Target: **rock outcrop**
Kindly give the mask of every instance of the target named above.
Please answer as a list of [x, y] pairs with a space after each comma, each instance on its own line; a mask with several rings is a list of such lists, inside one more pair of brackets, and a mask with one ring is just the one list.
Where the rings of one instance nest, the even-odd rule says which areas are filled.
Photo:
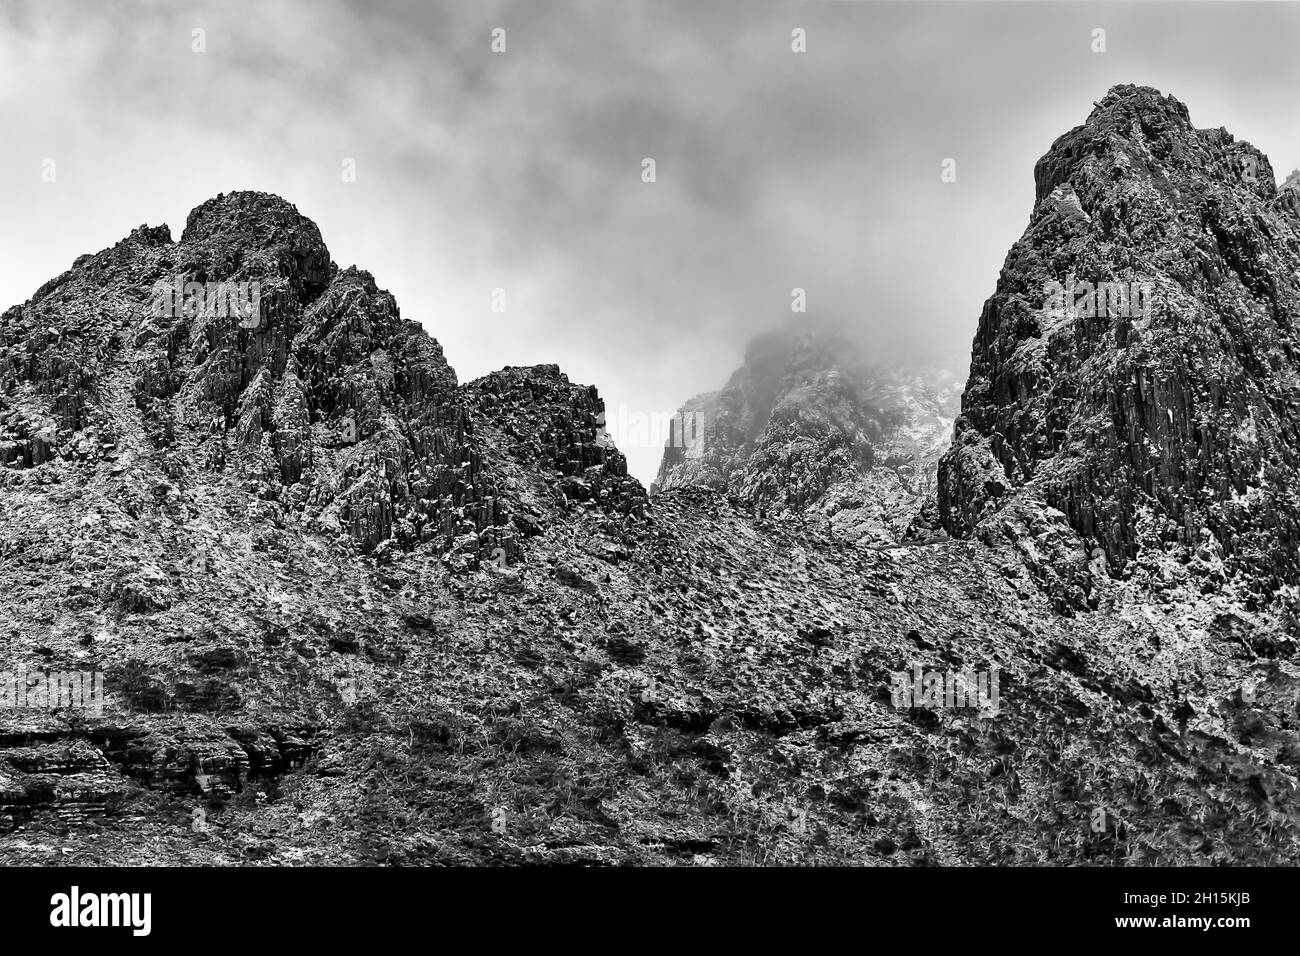
[[1035, 167], [1036, 201], [1027, 230], [1010, 252], [979, 320], [955, 441], [939, 466], [938, 513], [942, 526], [956, 536], [978, 534], [983, 523], [1014, 500], [1061, 512], [1085, 549], [1112, 574], [1152, 574], [1157, 560], [1200, 561], [1259, 591], [1270, 591], [1300, 575], [1300, 348], [1294, 327], [1300, 312], [1300, 193], [1295, 175], [1279, 190], [1268, 157], [1223, 130], [1197, 130], [1184, 104], [1147, 87], [1117, 86], [1096, 106], [1085, 124], [1060, 137]]
[[[499, 407], [483, 397], [504, 382], [545, 406], [551, 447], [537, 450], [573, 490], [593, 467], [619, 475], [621, 456], [598, 447], [591, 420], [603, 407], [594, 391], [555, 385], [557, 369], [511, 370], [462, 390], [439, 345], [418, 324], [401, 319], [395, 300], [364, 271], [334, 266], [316, 226], [278, 196], [234, 192], [206, 202], [191, 213], [179, 244], [171, 242], [168, 229], [142, 227], [112, 249], [79, 259], [72, 270], [40, 289], [28, 303], [5, 312], [0, 330], [0, 463], [28, 469], [59, 459], [92, 467], [107, 460], [150, 462], [181, 487], [217, 479], [238, 481], [292, 515], [328, 531], [346, 532], [362, 550], [428, 545], [441, 552], [473, 546], [475, 555], [518, 551], [513, 504], [487, 460], [496, 457], [478, 438]], [[591, 491], [594, 500], [628, 512], [639, 489], [615, 483]]]

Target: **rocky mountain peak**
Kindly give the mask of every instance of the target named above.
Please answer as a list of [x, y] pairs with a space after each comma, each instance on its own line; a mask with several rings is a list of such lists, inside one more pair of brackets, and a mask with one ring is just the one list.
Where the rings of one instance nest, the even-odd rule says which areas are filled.
[[189, 213], [181, 241], [184, 252], [179, 264], [202, 281], [283, 278], [305, 305], [323, 292], [336, 270], [318, 227], [292, 204], [277, 196], [259, 192], [245, 191], [219, 195], [201, 204]]
[[654, 491], [694, 486], [713, 487], [762, 509], [820, 516], [845, 537], [868, 544], [898, 541], [932, 487], [937, 459], [947, 443], [956, 409], [957, 378], [945, 368], [913, 368], [890, 362], [868, 360], [861, 347], [845, 335], [825, 330], [783, 330], [756, 337], [746, 349], [744, 362], [720, 391], [695, 397], [682, 406], [678, 417], [702, 430], [702, 439], [687, 447], [671, 444], [666, 449]]
[[[107, 462], [125, 461], [182, 489], [220, 484], [253, 494], [292, 519], [328, 533], [346, 533], [363, 549], [428, 546], [471, 566], [483, 554], [515, 554], [522, 537], [516, 516], [532, 534], [567, 500], [563, 492], [541, 493], [563, 478], [601, 507], [634, 511], [645, 492], [627, 476], [621, 455], [597, 442], [594, 415], [604, 407], [595, 392], [570, 385], [557, 368], [507, 371], [500, 394], [527, 391], [546, 423], [546, 447], [497, 449], [482, 437], [497, 428], [485, 415], [508, 412], [511, 402], [487, 402], [483, 381], [462, 390], [438, 343], [416, 323], [404, 320], [393, 297], [366, 271], [334, 265], [317, 226], [285, 200], [262, 192], [233, 192], [207, 201], [191, 212], [179, 243], [166, 227], [140, 227], [110, 250], [79, 258], [69, 272], [42, 287], [30, 301], [4, 313], [0, 336], [0, 463], [9, 465], [8, 482], [22, 482], [27, 469], [72, 469], [90, 485]], [[506, 460], [528, 451], [542, 457], [528, 463], [536, 492], [526, 504], [502, 485]], [[584, 470], [613, 476], [602, 484]]]
[[1271, 165], [1266, 155], [1248, 143], [1238, 142], [1225, 130], [1195, 130], [1187, 107], [1173, 96], [1166, 96], [1147, 86], [1117, 85], [1098, 102], [1084, 124], [1059, 137], [1035, 168], [1036, 202], [1046, 199], [1060, 184], [1069, 183], [1076, 193], [1100, 198], [1100, 194], [1088, 191], [1104, 184], [1095, 177], [1096, 172], [1116, 166], [1132, 170], [1134, 175], [1171, 186], [1168, 176], [1191, 176], [1234, 186], [1247, 182], [1265, 202], [1275, 197], [1277, 189]]
[[[1085, 124], [1058, 138], [1036, 167], [1037, 201], [1025, 233], [1011, 250], [979, 321], [954, 447], [940, 463], [938, 502], [941, 523], [953, 534], [1007, 535], [1016, 508], [1030, 500], [1056, 514], [1080, 537], [1070, 551], [1115, 573], [1134, 573], [1134, 559], [1161, 555], [1202, 564], [1210, 577], [1240, 574], [1265, 588], [1296, 577], [1299, 507], [1294, 491], [1300, 460], [1300, 363], [1294, 325], [1300, 305], [1300, 220], [1290, 184], [1279, 194], [1267, 156], [1223, 130], [1196, 130], [1184, 105], [1147, 87], [1119, 86], [1098, 103]], [[1154, 565], [1138, 560], [1138, 573], [1155, 574]]]

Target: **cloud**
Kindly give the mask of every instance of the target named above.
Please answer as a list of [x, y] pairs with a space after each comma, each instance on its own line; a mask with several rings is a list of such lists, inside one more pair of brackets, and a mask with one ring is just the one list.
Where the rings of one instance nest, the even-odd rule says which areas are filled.
[[[1300, 68], [1289, 47], [1300, 13], [1293, 5], [1188, 5], [709, 2], [694, 0], [491, 0], [484, 2], [290, 0], [213, 5], [141, 0], [21, 0], [0, 6], [0, 214], [0, 300], [19, 303], [81, 253], [109, 246], [141, 222], [169, 222], [177, 236], [189, 209], [218, 192], [250, 187], [280, 193], [318, 222], [336, 260], [368, 268], [440, 342], [463, 380], [507, 364], [557, 362], [577, 381], [595, 383], [610, 404], [648, 413], [671, 411], [692, 394], [722, 385], [753, 334], [804, 318], [789, 313], [791, 288], [807, 289], [810, 320], [851, 328], [878, 355], [964, 353], [1007, 249], [1028, 221], [1034, 161], [1115, 82], [1143, 82], [1180, 96], [1200, 126], [1224, 126], [1266, 150], [1281, 173], [1300, 163], [1300, 131], [1288, 119]], [[627, 449], [638, 477], [652, 478], [659, 451]], [[1091, 30], [1108, 30], [1108, 53], [1090, 52]], [[940, 182], [940, 162], [956, 158], [958, 182]], [[506, 29], [507, 53], [491, 53], [491, 30]], [[56, 184], [39, 181], [45, 157], [59, 164]], [[791, 52], [790, 32], [807, 30], [807, 54]], [[494, 288], [507, 289], [507, 313], [489, 309]], [[645, 157], [656, 159], [657, 183], [640, 181]], [[343, 160], [356, 161], [357, 183], [340, 181]], [[193, 30], [205, 30], [207, 53], [192, 53]]]

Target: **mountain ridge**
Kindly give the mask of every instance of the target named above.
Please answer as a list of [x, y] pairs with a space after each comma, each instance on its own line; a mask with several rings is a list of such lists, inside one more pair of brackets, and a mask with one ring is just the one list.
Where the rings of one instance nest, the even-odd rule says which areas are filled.
[[[1153, 240], [1150, 225], [1109, 207], [1063, 188], [1080, 161], [1107, 172], [1106, 131], [1093, 127], [1049, 153], [1027, 243], [1017, 245], [981, 321], [955, 442], [934, 462], [935, 494], [911, 494], [891, 525], [839, 494], [873, 478], [903, 485], [899, 470], [936, 451], [890, 413], [909, 406], [822, 339], [760, 342], [705, 422], [702, 466], [718, 471], [716, 487], [683, 469], [648, 499], [605, 434], [600, 396], [552, 366], [509, 368], [460, 384], [438, 347], [363, 270], [336, 268], [316, 230], [285, 201], [259, 194], [222, 195], [195, 210], [180, 243], [149, 227], [78, 264], [0, 320], [0, 660], [21, 675], [104, 674], [103, 708], [0, 708], [0, 861], [22, 864], [1034, 865], [1295, 864], [1300, 858], [1300, 734], [1295, 723], [1300, 602], [1283, 587], [1270, 596], [1174, 539], [1140, 547], [1120, 575], [1060, 494], [1049, 442], [1038, 423], [1095, 419], [1071, 363], [1037, 364], [1035, 337], [1064, 357], [1107, 334], [1072, 316], [1040, 326], [1046, 274], [1016, 264], [1089, 265], [1091, 219], [1115, 231], [1107, 263]], [[160, 314], [150, 306], [155, 281], [260, 282], [257, 314]], [[1123, 87], [1102, 115], [1186, 137], [1179, 108]], [[1219, 210], [1249, 209], [1236, 233], [1246, 245], [1289, 199], [1224, 183]], [[949, 702], [933, 686], [947, 671], [1001, 681], [994, 714]], [[1264, 282], [1232, 316], [1253, 321], [1272, 287]], [[1110, 475], [1109, 445], [1097, 441], [1089, 466]], [[894, 692], [919, 670], [920, 692], [904, 701]], [[1252, 156], [1217, 137], [1203, 149]], [[1081, 383], [1097, 391], [1119, 378], [1096, 375]]]

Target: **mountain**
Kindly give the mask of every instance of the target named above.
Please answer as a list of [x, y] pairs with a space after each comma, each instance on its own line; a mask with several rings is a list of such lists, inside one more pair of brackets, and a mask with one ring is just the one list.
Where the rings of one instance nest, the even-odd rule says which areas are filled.
[[[644, 493], [627, 477], [622, 455], [599, 444], [593, 427], [600, 403], [592, 391], [573, 387], [553, 368], [510, 370], [460, 388], [438, 345], [418, 324], [401, 320], [395, 301], [366, 272], [334, 266], [316, 226], [277, 196], [232, 192], [193, 210], [179, 243], [172, 243], [168, 229], [141, 227], [111, 250], [78, 259], [70, 271], [42, 287], [28, 303], [5, 312], [0, 351], [0, 460], [23, 470], [54, 461], [76, 483], [118, 495], [125, 472], [137, 499], [162, 498], [173, 513], [190, 514], [215, 484], [251, 493], [280, 519], [349, 535], [362, 551], [430, 543], [438, 552], [467, 551], [471, 560], [500, 549], [515, 555], [521, 533], [534, 529], [553, 504], [505, 480], [516, 456], [564, 475], [569, 494], [629, 513], [643, 506]], [[479, 439], [480, 422], [498, 418], [506, 434], [494, 445]], [[515, 433], [520, 402], [529, 405], [526, 439]]]
[[[1290, 187], [1274, 193], [1253, 149], [1187, 126], [1184, 109], [1150, 91], [1122, 86], [1039, 164], [1041, 198], [981, 321], [953, 445], [943, 453], [954, 389], [924, 372], [874, 368], [822, 333], [760, 339], [722, 391], [689, 402], [653, 496], [646, 496], [605, 432], [601, 398], [551, 365], [505, 369], [462, 385], [436, 343], [363, 271], [335, 267], [315, 226], [280, 198], [239, 192], [200, 205], [177, 243], [166, 227], [140, 228], [113, 248], [85, 257], [0, 321], [0, 766], [0, 863], [33, 864], [1115, 865], [1300, 863], [1297, 612], [1286, 581], [1288, 551], [1258, 555], [1267, 530], [1285, 526], [1285, 314], [1265, 323], [1267, 301], [1284, 308], [1290, 287], [1275, 266], [1294, 253]], [[1076, 269], [1077, 281], [1120, 281], [1074, 255], [1084, 249], [1150, 267], [1155, 316], [1109, 325], [1064, 313], [1064, 296], [1033, 263]], [[1159, 219], [1157, 199], [1205, 215], [1254, 249], [1219, 240], [1221, 282], [1185, 299], [1206, 327], [1152, 338], [1180, 258], [1212, 242]], [[1128, 494], [1136, 536], [1102, 493], [1137, 473], [1110, 442], [1122, 433], [1184, 465], [1176, 485], [1157, 475]], [[1266, 474], [1234, 504], [1215, 504], [1211, 466], [1256, 467], [1220, 456], [1211, 410], [1239, 417], [1233, 455], [1260, 454]], [[1195, 490], [1194, 539], [1205, 526], [1226, 557], [1146, 534], [1145, 514]], [[1183, 167], [1189, 142], [1256, 159], [1259, 181], [1231, 186], [1200, 153], [1204, 179]], [[1144, 353], [1167, 360], [1129, 392], [1120, 371]], [[1158, 430], [1159, 417], [1196, 425], [1196, 455]], [[1114, 418], [1158, 397], [1157, 416]], [[1210, 369], [1238, 377], [1216, 392]]]
[[1300, 352], [1294, 325], [1300, 312], [1300, 185], [1295, 174], [1279, 189], [1267, 156], [1223, 130], [1197, 130], [1182, 102], [1148, 88], [1120, 85], [1098, 103], [1085, 124], [1060, 137], [1035, 167], [1036, 203], [1025, 234], [1012, 248], [979, 320], [954, 446], [940, 464], [937, 504], [941, 526], [955, 536], [1012, 536], [1028, 511], [1057, 515], [1077, 540], [1076, 550], [1108, 575], [1154, 581], [1169, 562], [1194, 570], [1209, 589], [1231, 581], [1261, 601], [1281, 586], [1297, 584], [1297, 536], [1300, 518]]
[[739, 500], [764, 509], [817, 515], [845, 540], [884, 544], [901, 540], [919, 506], [933, 493], [938, 459], [949, 443], [961, 385], [956, 373], [944, 365], [916, 368], [866, 361], [859, 347], [842, 335], [825, 332], [772, 332], [751, 342], [742, 365], [720, 391], [697, 396], [678, 409], [677, 420], [694, 425], [700, 433], [694, 443], [669, 442], [652, 493], [694, 486], [719, 489]]

